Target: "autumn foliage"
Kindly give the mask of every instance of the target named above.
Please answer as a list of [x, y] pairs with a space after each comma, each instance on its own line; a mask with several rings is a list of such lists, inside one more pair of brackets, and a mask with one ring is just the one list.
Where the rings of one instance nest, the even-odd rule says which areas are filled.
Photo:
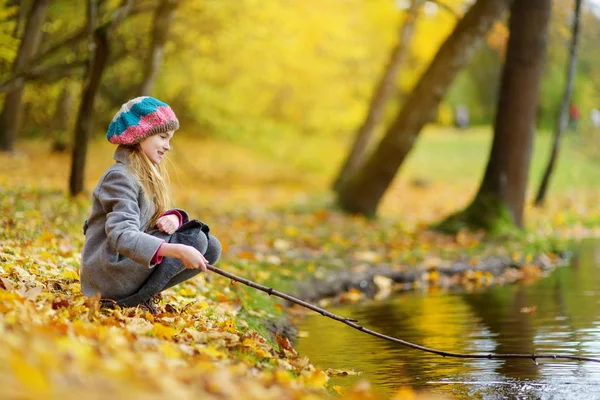
[[[349, 398], [371, 392], [363, 386], [352, 388], [328, 387], [328, 374], [341, 374], [314, 366], [301, 354], [297, 354], [287, 337], [273, 335], [260, 323], [279, 316], [283, 307], [275, 300], [217, 276], [204, 275], [164, 293], [161, 314], [152, 316], [137, 309], [100, 309], [98, 299], [88, 299], [79, 292], [78, 270], [83, 239], [81, 225], [90, 209], [87, 194], [71, 200], [64, 193], [67, 155], [49, 155], [44, 144], [24, 142], [16, 156], [3, 155], [0, 161], [0, 369], [0, 381], [5, 393], [20, 393], [22, 397], [77, 397], [92, 392], [117, 398], [166, 395], [241, 398], [315, 398], [339, 391]], [[282, 290], [292, 290], [294, 283], [312, 277], [324, 279], [340, 270], [361, 272], [370, 266], [388, 265], [395, 269], [422, 268], [423, 274], [413, 287], [434, 288], [453, 283], [473, 290], [498, 282], [535, 279], [545, 270], [538, 263], [542, 253], [548, 266], [560, 258], [549, 246], [537, 247], [536, 232], [546, 238], [572, 238], [599, 233], [592, 223], [600, 214], [591, 192], [579, 191], [579, 197], [565, 195], [550, 203], [550, 213], [528, 208], [532, 220], [529, 233], [518, 241], [486, 242], [480, 234], [462, 232], [455, 236], [444, 236], [422, 229], [457, 205], [456, 199], [469, 200], [466, 183], [433, 180], [422, 186], [399, 180], [385, 203], [384, 216], [378, 220], [345, 216], [327, 206], [322, 194], [328, 184], [327, 173], [314, 171], [297, 175], [306, 169], [272, 158], [228, 142], [191, 140], [184, 135], [175, 139], [173, 183], [178, 204], [210, 224], [225, 244], [221, 268]], [[93, 142], [88, 188], [111, 160], [112, 145]], [[506, 256], [521, 268], [499, 278], [477, 269], [488, 256]], [[467, 260], [474, 268], [448, 282], [443, 273], [455, 260]], [[400, 288], [380, 276], [376, 281], [380, 297]], [[354, 289], [340, 295], [336, 301], [356, 302], [366, 295]], [[205, 154], [195, 163], [188, 163], [191, 154]], [[223, 152], [233, 158], [222, 159]]]

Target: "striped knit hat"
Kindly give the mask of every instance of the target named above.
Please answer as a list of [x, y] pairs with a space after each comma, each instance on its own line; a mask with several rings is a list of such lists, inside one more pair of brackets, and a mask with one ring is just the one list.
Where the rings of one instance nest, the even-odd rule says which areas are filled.
[[179, 129], [179, 122], [172, 109], [166, 104], [152, 97], [142, 96], [130, 100], [121, 107], [112, 120], [110, 124], [106, 135], [109, 142], [115, 144], [132, 145], [138, 143], [147, 137], [157, 134]]

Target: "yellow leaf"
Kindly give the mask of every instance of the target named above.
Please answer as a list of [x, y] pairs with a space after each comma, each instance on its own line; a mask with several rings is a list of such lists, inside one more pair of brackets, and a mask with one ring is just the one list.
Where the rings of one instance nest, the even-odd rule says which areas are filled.
[[438, 270], [431, 270], [428, 274], [428, 279], [430, 284], [433, 284], [438, 282], [440, 275]]
[[319, 369], [318, 369], [306, 376], [305, 374], [305, 381], [306, 385], [312, 388], [321, 388], [325, 386], [328, 382], [329, 378], [325, 372]]
[[228, 318], [222, 325], [222, 329], [226, 332], [237, 334], [237, 331], [235, 327], [235, 322], [232, 320], [234, 319]]
[[75, 271], [71, 269], [67, 268], [65, 268], [61, 273], [61, 275], [64, 279], [71, 280], [79, 281], [79, 274]]
[[179, 292], [180, 295], [186, 297], [192, 297], [196, 296], [196, 291], [193, 289], [189, 287], [183, 287]]
[[341, 300], [346, 301], [351, 303], [355, 303], [362, 299], [362, 294], [359, 289], [353, 288], [351, 288], [348, 292], [344, 293], [340, 296]]
[[228, 358], [228, 356], [225, 352], [221, 351], [216, 348], [212, 346], [208, 346], [204, 347], [197, 347], [198, 353], [206, 355], [212, 358], [224, 359]]
[[272, 355], [269, 353], [260, 348], [256, 348], [258, 349], [255, 349], [255, 354], [260, 358], [272, 358]]
[[286, 371], [280, 370], [276, 370], [274, 374], [275, 378], [276, 381], [281, 384], [289, 384], [291, 381], [291, 377]]
[[42, 371], [16, 355], [11, 358], [11, 366], [12, 370], [22, 386], [39, 395], [43, 394], [47, 394], [50, 385], [48, 379]]
[[174, 344], [169, 342], [164, 342], [159, 346], [162, 350], [164, 355], [170, 358], [178, 358], [182, 357], [180, 352]]
[[52, 233], [44, 230], [38, 239], [38, 244], [50, 244], [55, 237], [56, 236]]
[[173, 339], [172, 338], [177, 332], [177, 330], [171, 327], [168, 327], [163, 325], [159, 323], [155, 323], [153, 324], [152, 335], [155, 337], [167, 340]]
[[566, 217], [564, 213], [563, 212], [559, 212], [557, 213], [556, 213], [553, 220], [553, 224], [557, 226], [559, 226], [564, 225], [566, 221]]
[[289, 237], [296, 237], [299, 233], [299, 231], [297, 227], [293, 226], [289, 225], [291, 226], [286, 226], [284, 229], [284, 234]]
[[144, 315], [143, 315], [145, 319], [152, 323], [156, 322], [154, 317], [149, 311], [145, 311]]
[[252, 260], [256, 260], [257, 258], [255, 254], [251, 252], [247, 251], [243, 251], [239, 253], [238, 252], [237, 257], [240, 259]]
[[334, 384], [333, 389], [338, 395], [342, 395], [344, 394], [344, 390], [341, 386], [337, 385], [335, 385]]
[[395, 394], [392, 398], [394, 400], [410, 400], [418, 398], [415, 392], [412, 388], [408, 387], [401, 387]]

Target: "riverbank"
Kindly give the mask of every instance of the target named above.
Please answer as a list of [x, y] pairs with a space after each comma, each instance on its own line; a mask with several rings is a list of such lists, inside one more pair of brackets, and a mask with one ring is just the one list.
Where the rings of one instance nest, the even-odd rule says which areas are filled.
[[[293, 349], [294, 326], [290, 325], [281, 302], [263, 293], [216, 275], [207, 274], [164, 292], [160, 315], [152, 316], [134, 308], [118, 310], [100, 309], [98, 299], [88, 299], [81, 294], [78, 281], [79, 252], [83, 241], [80, 223], [87, 213], [88, 199], [68, 199], [60, 190], [2, 189], [0, 204], [2, 211], [0, 262], [0, 382], [9, 394], [19, 394], [20, 398], [46, 397], [75, 397], [91, 391], [116, 398], [147, 397], [176, 393], [184, 397], [201, 395], [207, 398], [319, 398], [343, 391], [338, 387], [328, 385], [329, 376], [341, 373], [321, 369]], [[218, 214], [219, 226], [244, 226], [232, 231], [247, 237], [238, 243], [225, 233], [226, 252], [219, 267], [255, 281], [314, 300], [334, 295], [335, 301], [356, 302], [368, 295], [382, 296], [386, 292], [418, 288], [443, 288], [455, 284], [466, 290], [507, 281], [504, 265], [508, 262], [522, 273], [513, 275], [515, 279], [536, 279], [555, 265], [551, 258], [530, 259], [526, 252], [512, 258], [484, 256], [499, 249], [485, 242], [464, 242], [453, 254], [463, 254], [464, 263], [448, 263], [453, 240], [428, 231], [388, 238], [386, 251], [363, 250], [358, 243], [368, 244], [360, 233], [386, 224], [360, 218], [348, 218], [333, 212], [326, 217], [323, 211], [307, 215], [272, 211], [267, 214]], [[421, 267], [398, 261], [392, 266], [390, 260], [400, 239], [408, 246], [446, 246], [446, 258], [425, 256]], [[306, 224], [328, 217], [330, 224], [320, 224], [323, 236], [332, 226], [342, 242], [331, 241], [324, 250], [306, 241], [316, 232], [305, 229]], [[286, 234], [272, 241], [268, 238], [284, 225]], [[469, 243], [480, 258], [465, 259]], [[363, 395], [371, 391], [358, 384], [355, 389]], [[259, 228], [259, 222], [272, 227], [273, 231]], [[406, 260], [417, 259], [414, 250]], [[486, 265], [477, 270], [476, 260]], [[309, 281], [311, 290], [302, 293]], [[388, 231], [380, 229], [376, 234], [380, 236]]]
[[[324, 371], [294, 349], [278, 331], [293, 340], [293, 332], [288, 330], [283, 302], [219, 276], [206, 274], [165, 292], [162, 302], [163, 313], [155, 317], [136, 310], [101, 310], [97, 302], [80, 295], [78, 277], [82, 242], [81, 225], [90, 209], [89, 193], [72, 200], [65, 195], [70, 156], [50, 153], [44, 142], [23, 142], [15, 156], [0, 155], [0, 342], [0, 382], [8, 393], [19, 393], [21, 397], [67, 397], [92, 392], [115, 398], [164, 396], [218, 398], [322, 398], [342, 390], [328, 384], [330, 371]], [[455, 181], [435, 177], [429, 170], [410, 167], [424, 177], [416, 186], [414, 173], [399, 180], [386, 197], [379, 219], [346, 216], [334, 208], [328, 192], [326, 170], [317, 169], [335, 146], [324, 146], [311, 157], [288, 162], [292, 153], [268, 157], [258, 149], [249, 150], [227, 142], [209, 141], [203, 144], [183, 137], [178, 146], [187, 151], [174, 161], [181, 166], [172, 173], [177, 205], [208, 224], [224, 245], [224, 254], [218, 267], [270, 287], [325, 305], [332, 301], [356, 302], [368, 296], [383, 296], [399, 289], [437, 290], [452, 287], [470, 290], [520, 279], [537, 279], [560, 263], [571, 240], [599, 234], [598, 188], [563, 188], [560, 196], [553, 196], [544, 210], [527, 208], [528, 226], [526, 233], [491, 241], [476, 233], [461, 232], [450, 237], [426, 230], [427, 225], [468, 201], [471, 188], [459, 174]], [[108, 165], [113, 147], [102, 142], [94, 142], [88, 163], [86, 186], [90, 190]], [[192, 163], [190, 154], [203, 154]], [[319, 144], [305, 143], [310, 151]], [[432, 138], [445, 143], [445, 135]], [[482, 138], [473, 135], [473, 144]], [[453, 140], [469, 140], [467, 135]]]

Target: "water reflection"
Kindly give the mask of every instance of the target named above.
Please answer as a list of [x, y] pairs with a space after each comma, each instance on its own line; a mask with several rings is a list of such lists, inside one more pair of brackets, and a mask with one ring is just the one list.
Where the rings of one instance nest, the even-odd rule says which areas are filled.
[[[580, 254], [571, 267], [559, 268], [550, 276], [532, 284], [493, 288], [479, 293], [406, 293], [382, 302], [368, 302], [359, 305], [339, 307], [331, 312], [356, 319], [365, 326], [385, 334], [430, 347], [451, 352], [540, 353], [565, 354], [600, 357], [600, 242], [584, 242]], [[309, 337], [300, 340], [296, 347], [301, 353], [309, 356], [314, 364], [323, 368], [354, 369], [364, 372], [361, 377], [338, 378], [332, 383], [347, 386], [359, 379], [367, 379], [385, 395], [392, 394], [405, 384], [456, 397], [491, 398], [522, 397], [545, 398], [583, 398], [600, 398], [600, 364], [560, 360], [539, 360], [539, 365], [530, 360], [466, 360], [445, 358], [404, 347], [372, 337], [318, 315], [310, 315], [299, 328], [310, 333]]]

